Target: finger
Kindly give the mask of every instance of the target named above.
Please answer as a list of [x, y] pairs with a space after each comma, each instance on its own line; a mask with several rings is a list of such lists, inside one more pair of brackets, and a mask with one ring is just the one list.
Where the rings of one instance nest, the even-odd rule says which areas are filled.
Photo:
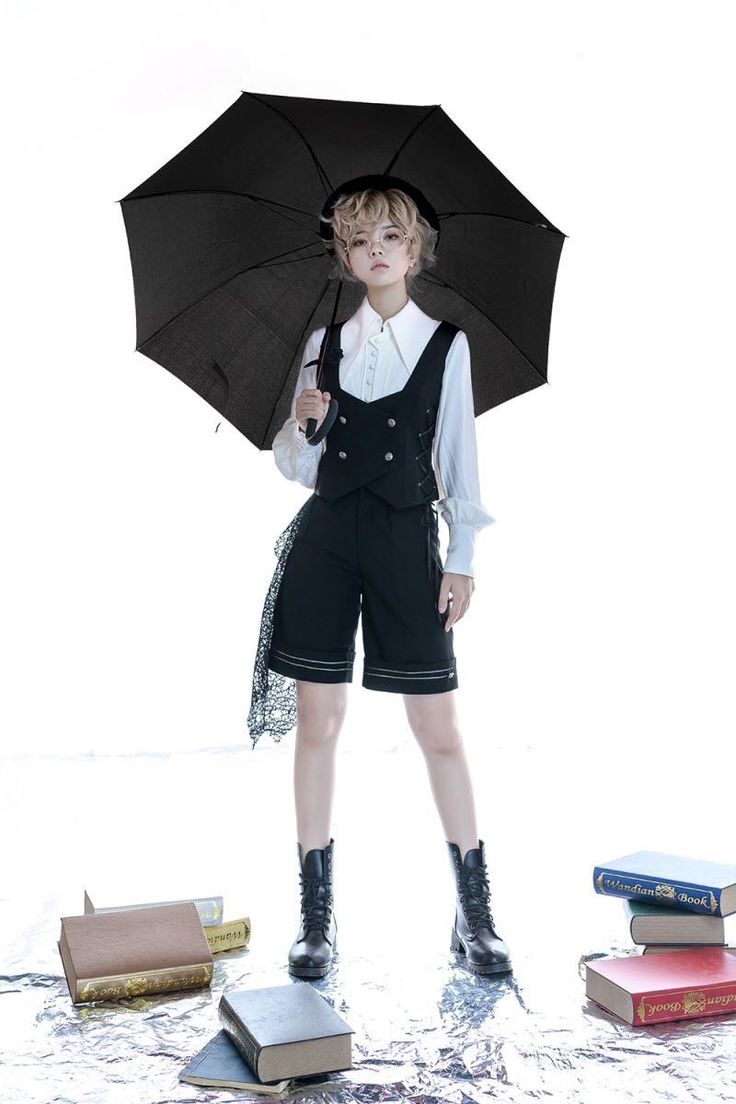
[[445, 625], [445, 631], [449, 631], [463, 616], [467, 607], [467, 604], [461, 604], [454, 608]]

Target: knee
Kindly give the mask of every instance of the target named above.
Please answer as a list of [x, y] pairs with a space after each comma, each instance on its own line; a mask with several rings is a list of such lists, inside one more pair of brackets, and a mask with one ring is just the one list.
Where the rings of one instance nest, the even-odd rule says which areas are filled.
[[415, 737], [423, 753], [434, 755], [453, 755], [462, 748], [462, 736], [456, 723], [439, 724], [424, 719], [416, 718], [410, 722]]

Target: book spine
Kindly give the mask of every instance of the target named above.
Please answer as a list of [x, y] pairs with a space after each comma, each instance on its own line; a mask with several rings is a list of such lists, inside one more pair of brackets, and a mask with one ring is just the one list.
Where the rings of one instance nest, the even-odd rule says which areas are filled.
[[655, 992], [638, 996], [635, 1001], [634, 1025], [640, 1025], [682, 1019], [697, 1019], [715, 1015], [720, 1015], [736, 1011], [736, 983], [730, 982], [723, 985], [710, 987], [706, 989], [670, 991], [665, 993]]
[[257, 1077], [260, 1079], [260, 1074], [258, 1068], [258, 1060], [261, 1048], [245, 1029], [238, 1019], [230, 1013], [226, 1006], [221, 1002], [218, 1009], [221, 1024], [238, 1051]]
[[641, 900], [707, 915], [721, 916], [720, 889], [676, 882], [665, 882], [657, 878], [611, 870], [607, 868], [596, 866], [593, 872], [593, 882], [595, 891], [600, 894]]
[[204, 930], [211, 952], [215, 953], [232, 949], [244, 947], [248, 944], [251, 930], [250, 919], [247, 917], [207, 927]]
[[211, 983], [213, 968], [207, 964], [198, 964], [150, 971], [106, 976], [92, 979], [80, 979], [77, 984], [77, 995], [76, 1002], [81, 1002], [119, 999], [191, 988], [205, 987]]

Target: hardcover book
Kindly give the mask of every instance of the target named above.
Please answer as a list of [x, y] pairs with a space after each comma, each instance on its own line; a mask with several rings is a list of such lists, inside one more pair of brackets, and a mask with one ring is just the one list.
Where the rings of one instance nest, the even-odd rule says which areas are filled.
[[[672, 945], [660, 944], [643, 945], [641, 952], [643, 955], [657, 953], [666, 953], [688, 949], [692, 949], [696, 946], [709, 946], [705, 944], [694, 945], [688, 944], [674, 944]], [[713, 944], [732, 954], [736, 953], [736, 946], [724, 944]]]
[[260, 1080], [265, 1082], [349, 1069], [352, 1065], [351, 1046], [353, 1030], [309, 982], [300, 981], [291, 984], [226, 993], [222, 995], [218, 1009], [222, 1026], [242, 1056]]
[[286, 1079], [269, 1084], [261, 1082], [230, 1039], [226, 1031], [222, 1028], [204, 1047], [200, 1052], [191, 1059], [179, 1074], [179, 1080], [199, 1086], [244, 1089], [273, 1095], [281, 1093], [291, 1085], [291, 1079]]
[[722, 945], [726, 942], [724, 917], [704, 915], [666, 905], [659, 905], [640, 900], [624, 899], [622, 903], [633, 943], [639, 944], [699, 944]]
[[736, 1011], [736, 957], [721, 947], [701, 947], [666, 953], [596, 959], [586, 962], [586, 995], [602, 1007], [633, 1026], [683, 1019], [698, 1019]]
[[214, 953], [245, 947], [249, 945], [251, 932], [251, 922], [249, 917], [244, 917], [228, 921], [218, 924], [207, 925], [204, 930], [210, 949]]
[[191, 901], [178, 904], [61, 918], [61, 932], [58, 945], [71, 998], [74, 1003], [121, 998], [208, 986], [212, 980], [213, 958], [195, 905]]
[[736, 866], [661, 852], [641, 850], [594, 868], [593, 881], [595, 891], [601, 894], [642, 900], [711, 916], [725, 916], [736, 912]]
[[[150, 901], [138, 903], [111, 904], [115, 897], [109, 889], [100, 891], [100, 887], [96, 887], [92, 892], [85, 888], [84, 895], [84, 914], [91, 914], [154, 907], [160, 905], [180, 904], [189, 901], [193, 902], [199, 914], [201, 923], [205, 926], [222, 923], [224, 903], [222, 896], [200, 897], [186, 897], [161, 901]], [[115, 894], [119, 901], [122, 894]]]

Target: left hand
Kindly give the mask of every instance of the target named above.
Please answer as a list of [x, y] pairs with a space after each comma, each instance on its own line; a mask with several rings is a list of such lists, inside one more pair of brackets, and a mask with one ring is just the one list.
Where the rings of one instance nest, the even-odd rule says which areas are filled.
[[449, 631], [455, 623], [461, 619], [468, 609], [475, 586], [473, 577], [461, 574], [445, 572], [442, 578], [438, 601], [438, 610], [440, 614], [444, 614], [450, 598], [452, 598], [450, 612], [444, 627], [445, 631]]

